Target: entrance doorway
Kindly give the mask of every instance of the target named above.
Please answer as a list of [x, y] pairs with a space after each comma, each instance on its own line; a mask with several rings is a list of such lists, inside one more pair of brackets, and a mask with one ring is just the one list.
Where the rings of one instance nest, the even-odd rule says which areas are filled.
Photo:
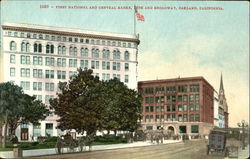
[[174, 128], [173, 126], [169, 126], [167, 130], [168, 130], [168, 133], [171, 138], [175, 133]]
[[28, 140], [29, 139], [28, 126], [27, 124], [21, 124], [21, 140]]

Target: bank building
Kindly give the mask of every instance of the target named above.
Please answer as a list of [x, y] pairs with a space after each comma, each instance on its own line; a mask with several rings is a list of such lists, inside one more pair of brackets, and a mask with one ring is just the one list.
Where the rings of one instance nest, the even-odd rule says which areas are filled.
[[[38, 25], [6, 22], [2, 26], [1, 42], [0, 65], [0, 82], [4, 82], [11, 81], [22, 87], [26, 94], [33, 95], [47, 105], [49, 105], [49, 99], [56, 97], [56, 92], [59, 91], [58, 86], [59, 81], [66, 82], [74, 75], [79, 67], [84, 68], [89, 68], [93, 69], [94, 75], [99, 76], [100, 80], [108, 80], [116, 77], [130, 88], [137, 89], [137, 62], [138, 46], [140, 42], [138, 35], [134, 35], [94, 31], [79, 29], [45, 26]], [[52, 114], [38, 124], [39, 125], [23, 124], [16, 129], [16, 134], [21, 141], [35, 139], [39, 136], [59, 136], [62, 132], [57, 128], [57, 122], [58, 116]], [[76, 132], [72, 132], [74, 137]]]

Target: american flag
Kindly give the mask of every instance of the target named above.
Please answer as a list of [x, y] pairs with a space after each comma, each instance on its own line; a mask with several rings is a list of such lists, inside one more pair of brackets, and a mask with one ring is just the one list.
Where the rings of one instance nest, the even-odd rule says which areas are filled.
[[134, 7], [135, 11], [135, 15], [137, 19], [137, 20], [144, 21], [145, 20], [143, 15], [137, 11], [137, 9], [135, 5]]

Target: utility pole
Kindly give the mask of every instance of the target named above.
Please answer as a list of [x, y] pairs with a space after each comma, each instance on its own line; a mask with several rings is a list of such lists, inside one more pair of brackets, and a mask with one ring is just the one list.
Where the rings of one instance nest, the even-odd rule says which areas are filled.
[[248, 123], [246, 122], [244, 121], [246, 120], [242, 120], [241, 123], [238, 123], [239, 128], [240, 127], [242, 127], [242, 135], [243, 133], [242, 141], [243, 147], [242, 148], [244, 151], [245, 147], [245, 127], [248, 127]]

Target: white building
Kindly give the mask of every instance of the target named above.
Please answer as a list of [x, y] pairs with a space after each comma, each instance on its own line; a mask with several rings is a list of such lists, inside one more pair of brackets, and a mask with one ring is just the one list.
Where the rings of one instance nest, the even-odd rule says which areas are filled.
[[[68, 81], [72, 75], [76, 73], [78, 67], [86, 68], [85, 67], [93, 69], [95, 75], [100, 77], [101, 80], [107, 80], [116, 77], [133, 89], [137, 89], [137, 47], [140, 43], [138, 36], [132, 35], [114, 33], [90, 31], [88, 30], [54, 27], [15, 23], [4, 23], [2, 26], [2, 40], [0, 56], [0, 82], [12, 81], [23, 88], [25, 93], [36, 96], [40, 100], [42, 100], [45, 104], [49, 104], [49, 99], [55, 97], [58, 89], [57, 84], [61, 81]], [[57, 124], [56, 120], [58, 117], [52, 114], [39, 124], [35, 126], [23, 124], [16, 131], [18, 137], [22, 140], [31, 140], [31, 136], [45, 136], [47, 135], [56, 136], [60, 134], [60, 130], [56, 129]]]

